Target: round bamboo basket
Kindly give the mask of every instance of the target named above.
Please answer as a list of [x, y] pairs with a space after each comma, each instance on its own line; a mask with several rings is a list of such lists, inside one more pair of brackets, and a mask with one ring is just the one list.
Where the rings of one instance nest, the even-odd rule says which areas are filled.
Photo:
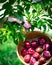
[[[52, 43], [51, 40], [47, 34], [43, 34], [42, 32], [38, 31], [33, 31], [35, 32], [30, 32], [25, 35], [26, 37], [25, 41], [26, 40], [30, 40], [30, 42], [33, 38], [34, 39], [41, 37], [44, 37], [48, 43], [50, 43], [52, 47]], [[21, 62], [25, 65], [31, 65], [29, 64], [24, 62], [24, 59], [22, 55], [21, 56], [21, 51], [23, 44], [24, 40], [22, 40], [18, 43], [17, 48], [17, 55]], [[52, 59], [52, 56], [51, 58], [47, 60], [45, 64], [41, 64], [44, 65], [48, 65], [49, 63]], [[39, 65], [39, 61], [38, 63], [35, 65]]]

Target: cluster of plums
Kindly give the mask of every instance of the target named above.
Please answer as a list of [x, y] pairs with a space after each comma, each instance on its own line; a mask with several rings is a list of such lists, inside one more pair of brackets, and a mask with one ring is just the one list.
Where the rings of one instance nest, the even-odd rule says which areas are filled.
[[51, 54], [49, 50], [50, 49], [50, 45], [46, 40], [44, 37], [42, 37], [37, 40], [32, 40], [31, 42], [29, 41], [25, 41], [23, 47], [21, 51], [21, 53], [24, 58], [24, 60], [25, 62], [30, 64], [31, 65], [35, 65], [36, 62], [39, 61], [39, 64], [43, 64], [47, 62], [45, 61], [48, 60], [51, 56]]

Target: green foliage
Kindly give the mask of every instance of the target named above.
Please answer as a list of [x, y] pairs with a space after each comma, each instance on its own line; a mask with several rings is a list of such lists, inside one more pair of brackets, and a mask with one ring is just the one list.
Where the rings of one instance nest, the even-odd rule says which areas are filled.
[[[20, 30], [23, 28], [18, 26], [20, 25], [16, 23], [6, 22], [4, 25], [4, 31], [2, 28], [0, 31], [1, 32], [4, 34], [1, 34], [0, 38], [4, 41], [2, 42], [7, 41], [8, 38], [9, 40], [11, 36], [13, 40], [16, 44], [22, 39], [25, 39], [25, 36]], [[4, 37], [3, 38], [3, 36], [4, 36]]]
[[0, 0], [0, 3], [3, 3], [7, 0]]
[[9, 0], [9, 4], [11, 5], [15, 3], [16, 0]]
[[[52, 9], [51, 11], [52, 5], [52, 1], [50, 0], [42, 0], [38, 1], [38, 0], [35, 2], [32, 1], [34, 0], [9, 0], [9, 2], [4, 3], [6, 1], [7, 0], [0, 0], [0, 3], [3, 3], [3, 4], [2, 8], [0, 8], [0, 11], [5, 10], [3, 14], [0, 15], [1, 19], [0, 17], [0, 21], [2, 24], [3, 18], [5, 18], [8, 14], [8, 16], [12, 16], [22, 21], [23, 21], [23, 17], [25, 16], [27, 20], [31, 25], [31, 28], [28, 30], [25, 29], [22, 24], [14, 23], [16, 22], [13, 23], [7, 20], [3, 25], [3, 28], [0, 28], [0, 65], [24, 65], [20, 62], [19, 61], [17, 57], [15, 49], [16, 49], [16, 45], [14, 44], [18, 44], [19, 41], [23, 39], [25, 39], [25, 34], [24, 36], [25, 33], [23, 32], [27, 32], [34, 31], [35, 28], [37, 28], [41, 30], [43, 27], [43, 31], [44, 33], [49, 31], [51, 28], [52, 30]], [[47, 29], [48, 26], [48, 30]]]
[[[19, 19], [18, 16], [19, 15], [19, 17], [22, 17], [21, 19], [23, 18], [23, 16], [27, 17], [27, 21], [29, 21], [30, 23], [32, 23], [32, 19], [34, 21], [37, 19], [39, 20], [40, 19], [39, 16], [44, 16], [47, 11], [49, 13], [47, 14], [48, 16], [45, 17], [45, 19], [46, 19], [46, 17], [49, 17], [49, 18], [51, 17], [52, 18], [52, 11], [51, 11], [51, 6], [52, 4], [50, 0], [47, 0], [45, 1], [45, 0], [43, 0], [39, 2], [33, 2], [32, 0], [29, 1], [29, 0], [27, 0], [25, 1], [25, 0], [9, 0], [9, 2], [6, 2], [5, 4], [4, 3], [2, 9], [1, 10], [7, 9], [5, 10], [4, 14], [3, 14], [4, 16], [2, 18], [4, 18], [6, 15], [9, 15], [10, 16], [10, 15], [13, 16]], [[50, 28], [51, 28], [51, 24], [47, 18], [47, 23], [46, 24], [49, 23], [48, 27], [50, 25]], [[30, 8], [32, 8], [32, 13], [28, 11], [30, 10]], [[12, 4], [14, 4], [16, 2], [16, 5], [13, 7]], [[38, 26], [37, 20], [36, 22]], [[45, 9], [47, 10], [45, 11]], [[0, 15], [1, 17], [2, 15]], [[14, 8], [14, 7], [16, 7]], [[39, 22], [41, 22], [39, 21]], [[21, 4], [20, 4], [21, 3]], [[46, 9], [47, 8], [47, 9]], [[42, 19], [43, 20], [43, 19]], [[45, 20], [46, 21], [46, 20]], [[51, 20], [52, 21], [52, 20]], [[41, 27], [40, 28], [41, 28]]]
[[[49, 0], [45, 1], [35, 2], [32, 3], [32, 0], [28, 1], [30, 0], [24, 1], [26, 0], [9, 0], [9, 2], [5, 2], [7, 3], [3, 4], [2, 9], [3, 11], [5, 8], [5, 11], [3, 15], [4, 15], [1, 19], [1, 20], [7, 15], [12, 16], [22, 21], [23, 21], [23, 17], [24, 15], [27, 19], [27, 21], [31, 23], [31, 31], [34, 31], [35, 28], [37, 28], [41, 30], [43, 26], [43, 32], [46, 32], [46, 28], [48, 25], [48, 32], [50, 28], [51, 30], [52, 28], [52, 18], [50, 14], [52, 13], [48, 14], [50, 13], [46, 13], [48, 12], [44, 10], [47, 6], [48, 8], [48, 10], [51, 6], [51, 1]], [[10, 31], [9, 38], [11, 35], [15, 43], [19, 42], [19, 38], [20, 40], [22, 38], [23, 40], [24, 36], [21, 32], [21, 29], [23, 29], [23, 25], [16, 23], [12, 23], [8, 21], [4, 24], [4, 29], [5, 27], [7, 32]], [[15, 6], [12, 6], [12, 4], [14, 4], [16, 2]], [[9, 3], [10, 3], [10, 4], [9, 5]], [[45, 6], [44, 7], [44, 5], [45, 5]], [[33, 11], [30, 11], [31, 10]], [[49, 11], [50, 11], [51, 10], [49, 10]], [[20, 35], [19, 36], [19, 34], [20, 34]], [[15, 35], [15, 36], [14, 37], [14, 35]], [[23, 36], [22, 37], [22, 35], [23, 35]], [[5, 37], [5, 36], [4, 35], [4, 37]], [[17, 36], [17, 37], [16, 38], [16, 36]], [[7, 37], [6, 36], [6, 38], [7, 38]], [[3, 39], [4, 39], [4, 38], [3, 37]], [[5, 40], [6, 40], [6, 39], [5, 38]]]
[[48, 10], [49, 15], [52, 16], [52, 12], [51, 7], [52, 9], [51, 5], [52, 7], [52, 0], [45, 0], [47, 1], [43, 0], [42, 1], [42, 2], [44, 6], [43, 8], [46, 10]]
[[19, 60], [16, 53], [16, 45], [14, 43], [12, 39], [8, 40], [4, 43], [2, 44], [0, 44], [0, 65], [23, 65]]

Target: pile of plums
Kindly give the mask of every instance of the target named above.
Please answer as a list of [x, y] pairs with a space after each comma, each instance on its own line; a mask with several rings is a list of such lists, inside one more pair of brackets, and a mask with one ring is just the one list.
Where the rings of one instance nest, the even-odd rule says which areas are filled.
[[38, 40], [26, 41], [24, 43], [23, 47], [21, 51], [22, 56], [24, 57], [24, 62], [29, 63], [31, 65], [35, 65], [36, 62], [39, 61], [39, 64], [43, 64], [47, 62], [46, 61], [51, 57], [51, 54], [49, 50], [50, 49], [50, 45], [46, 40], [44, 37], [40, 37], [42, 38], [38, 38]]

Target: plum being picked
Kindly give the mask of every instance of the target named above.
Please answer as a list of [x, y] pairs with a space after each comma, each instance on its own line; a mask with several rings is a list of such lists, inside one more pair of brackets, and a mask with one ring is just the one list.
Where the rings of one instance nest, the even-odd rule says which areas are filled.
[[29, 41], [25, 41], [24, 43], [24, 47], [28, 48], [26, 49], [30, 48], [31, 45]]
[[50, 46], [49, 44], [44, 44], [43, 46], [43, 50], [49, 50]]
[[29, 48], [28, 51], [29, 54], [32, 55], [33, 55], [35, 51], [33, 50], [35, 49]]
[[43, 57], [42, 56], [39, 60], [40, 65], [41, 64], [44, 64], [46, 61], [47, 60]]
[[37, 62], [35, 58], [31, 57], [30, 61], [30, 65], [33, 65]]
[[23, 48], [21, 52], [22, 56], [25, 56], [27, 53], [27, 49]]
[[30, 29], [31, 28], [31, 24], [28, 22], [24, 22], [24, 25], [23, 25], [26, 29]]
[[49, 51], [45, 51], [44, 50], [43, 55], [46, 59], [49, 59], [51, 57], [51, 53]]
[[31, 62], [30, 61], [31, 56], [28, 54], [24, 56], [24, 61], [27, 63]]
[[44, 39], [43, 37], [39, 39], [39, 43], [42, 45], [46, 43], [45, 37]]
[[40, 54], [36, 52], [33, 54], [33, 56], [34, 58], [39, 59], [40, 58]]
[[37, 40], [36, 42], [35, 40], [31, 42], [32, 47], [36, 48], [38, 45]]

